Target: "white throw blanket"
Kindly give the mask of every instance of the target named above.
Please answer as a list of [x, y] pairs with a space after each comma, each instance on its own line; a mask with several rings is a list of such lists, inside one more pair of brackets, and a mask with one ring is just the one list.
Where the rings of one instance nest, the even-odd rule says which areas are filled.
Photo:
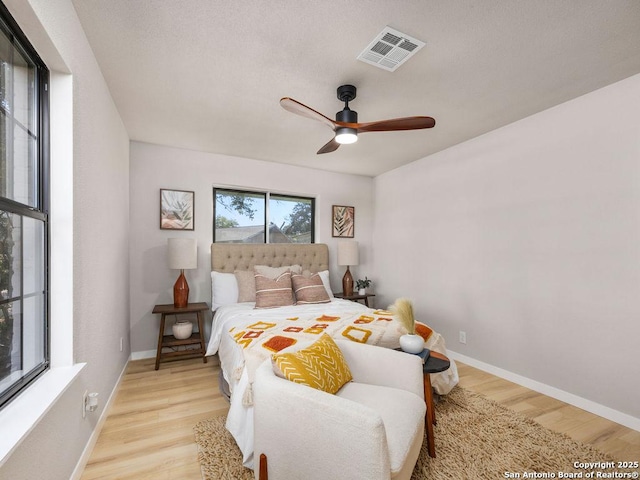
[[[333, 337], [390, 348], [398, 348], [399, 338], [405, 332], [403, 328], [393, 317], [392, 313], [384, 310], [370, 310], [365, 313], [352, 311], [338, 314], [333, 312], [320, 314], [316, 313], [306, 314], [301, 308], [300, 315], [270, 315], [264, 320], [249, 319], [244, 323], [231, 327], [228, 332], [244, 350], [244, 364], [237, 367], [233, 374], [234, 380], [239, 380], [242, 374], [242, 369], [247, 368], [250, 386], [253, 382], [255, 371], [262, 362], [274, 353], [303, 341], [314, 342], [324, 333]], [[252, 388], [248, 388], [243, 395], [243, 405], [252, 405]]]
[[[304, 318], [313, 323], [332, 323], [315, 321], [324, 314], [330, 316], [350, 317], [354, 327], [365, 328], [372, 323], [354, 324], [355, 320], [362, 315], [370, 316], [373, 311], [362, 304], [340, 299], [333, 299], [331, 303], [283, 307], [272, 309], [254, 309], [254, 303], [243, 303], [224, 306], [217, 310], [212, 323], [212, 330], [206, 354], [208, 356], [218, 354], [224, 377], [231, 389], [231, 403], [226, 425], [243, 454], [243, 465], [253, 469], [253, 407], [243, 404], [243, 400], [250, 400], [250, 384], [248, 371], [252, 370], [251, 381], [256, 368], [245, 368], [245, 364], [255, 362], [245, 358], [245, 351], [229, 332], [234, 331], [237, 335], [255, 322], [276, 323], [284, 320], [284, 324], [274, 328], [273, 332], [249, 335], [260, 339], [255, 345], [260, 345], [277, 335], [277, 331], [292, 325], [302, 325], [304, 321], [297, 323]], [[457, 368], [452, 360], [450, 369], [444, 372], [432, 375], [431, 380], [435, 390], [442, 395], [448, 393], [458, 381]], [[382, 335], [377, 341], [377, 345], [396, 349], [399, 344], [399, 335], [405, 333], [404, 329], [397, 331], [387, 325]], [[429, 349], [445, 354], [444, 339], [433, 331], [427, 338], [425, 345]], [[350, 333], [356, 335], [359, 331], [351, 329]], [[338, 334], [342, 339], [342, 330], [337, 330]], [[299, 317], [296, 321], [285, 319]], [[337, 327], [327, 327], [335, 331]], [[241, 342], [244, 334], [239, 336]], [[373, 331], [371, 337], [377, 335]], [[344, 329], [349, 325], [342, 325]]]

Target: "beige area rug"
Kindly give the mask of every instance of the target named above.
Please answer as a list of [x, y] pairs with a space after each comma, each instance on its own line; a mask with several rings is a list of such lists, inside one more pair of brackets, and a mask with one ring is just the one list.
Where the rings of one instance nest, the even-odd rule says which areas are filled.
[[[470, 479], [491, 479], [508, 478], [507, 474], [520, 474], [520, 478], [559, 478], [559, 472], [581, 472], [586, 476], [588, 471], [621, 472], [626, 470], [596, 468], [574, 469], [574, 462], [598, 462], [615, 461], [612, 457], [588, 445], [580, 444], [566, 436], [549, 430], [533, 421], [475, 393], [456, 386], [447, 396], [442, 397], [436, 408], [437, 425], [435, 427], [436, 459], [428, 456], [425, 440], [411, 480]], [[241, 454], [232, 437], [224, 427], [226, 417], [222, 416], [196, 424], [194, 428], [204, 480], [253, 480], [253, 471], [242, 467]], [[530, 476], [533, 472], [540, 474], [554, 473], [556, 477]]]

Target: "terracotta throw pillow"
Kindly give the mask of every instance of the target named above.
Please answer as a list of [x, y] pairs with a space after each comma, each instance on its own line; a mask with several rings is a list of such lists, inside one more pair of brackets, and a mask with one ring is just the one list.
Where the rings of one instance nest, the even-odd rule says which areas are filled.
[[340, 349], [331, 337], [326, 333], [309, 347], [291, 353], [273, 354], [272, 359], [273, 368], [276, 375], [291, 381], [334, 394], [345, 384], [352, 380], [352, 374]]
[[283, 306], [293, 305], [294, 303], [291, 279], [291, 274], [288, 270], [281, 274], [275, 280], [255, 272], [256, 298], [255, 308], [271, 308]]
[[314, 273], [307, 277], [303, 275], [292, 275], [291, 279], [297, 304], [308, 304], [327, 303], [331, 301], [323, 282], [322, 279], [318, 273]]

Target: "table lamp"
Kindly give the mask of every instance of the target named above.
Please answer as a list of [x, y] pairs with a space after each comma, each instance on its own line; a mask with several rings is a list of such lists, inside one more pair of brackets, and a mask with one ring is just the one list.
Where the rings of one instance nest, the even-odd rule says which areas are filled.
[[342, 281], [343, 289], [343, 293], [345, 296], [349, 296], [353, 294], [354, 281], [350, 271], [349, 266], [357, 266], [359, 262], [358, 245], [358, 241], [342, 241], [338, 243], [338, 265], [347, 267]]
[[189, 287], [184, 274], [184, 269], [193, 269], [197, 268], [197, 240], [186, 238], [168, 238], [168, 261], [170, 269], [180, 269], [180, 274], [174, 286], [173, 292], [174, 296], [174, 307], [178, 308], [182, 308], [186, 307], [188, 303]]

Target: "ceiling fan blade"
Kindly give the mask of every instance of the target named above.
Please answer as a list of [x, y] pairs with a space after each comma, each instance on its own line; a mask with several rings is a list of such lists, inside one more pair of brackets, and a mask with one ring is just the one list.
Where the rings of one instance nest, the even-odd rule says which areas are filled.
[[[435, 119], [427, 116], [415, 116], [413, 117], [407, 117], [357, 124], [357, 128], [358, 132], [391, 131], [411, 130], [431, 128], [435, 126]], [[336, 123], [340, 126], [339, 122]]]
[[333, 130], [335, 130], [336, 122], [322, 114], [311, 108], [289, 97], [285, 97], [280, 100], [280, 105], [286, 110], [292, 113], [308, 118], [319, 121], [323, 123]]
[[337, 150], [340, 145], [335, 139], [336, 138], [332, 138], [332, 139], [319, 150], [318, 150], [317, 154], [321, 154], [333, 152], [333, 151]]

